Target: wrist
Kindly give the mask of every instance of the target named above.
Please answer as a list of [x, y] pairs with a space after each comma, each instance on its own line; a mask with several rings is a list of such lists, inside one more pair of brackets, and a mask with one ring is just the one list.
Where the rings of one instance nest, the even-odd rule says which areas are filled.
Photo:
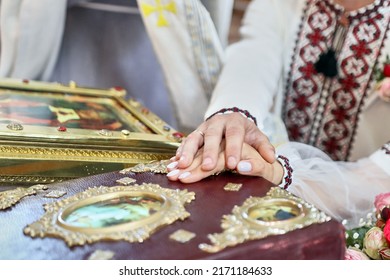
[[273, 163], [273, 178], [271, 182], [276, 185], [278, 185], [282, 184], [284, 175], [284, 169], [281, 162], [277, 160]]

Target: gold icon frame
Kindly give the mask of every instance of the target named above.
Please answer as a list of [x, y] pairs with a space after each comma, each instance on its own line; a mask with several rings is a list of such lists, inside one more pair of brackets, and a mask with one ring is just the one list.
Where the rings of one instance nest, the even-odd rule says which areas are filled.
[[72, 81], [69, 85], [10, 79], [1, 79], [0, 84], [0, 167], [0, 183], [13, 184], [26, 184], [51, 183], [128, 168], [138, 164], [170, 158], [175, 152], [181, 140], [184, 135], [174, 129], [136, 100], [126, 98], [126, 91], [121, 88], [98, 89], [79, 87]]
[[[215, 253], [229, 247], [244, 243], [248, 241], [261, 239], [271, 235], [279, 235], [317, 223], [321, 223], [331, 220], [326, 214], [300, 198], [279, 187], [272, 187], [265, 197], [250, 197], [240, 206], [235, 206], [230, 215], [223, 215], [221, 222], [221, 227], [224, 232], [207, 235], [211, 244], [202, 243], [198, 245], [200, 249], [209, 253]], [[288, 213], [287, 217], [279, 218], [275, 216], [277, 209], [281, 209]]]
[[[190, 216], [190, 213], [185, 210], [185, 205], [195, 199], [195, 193], [185, 190], [176, 190], [164, 188], [156, 184], [145, 183], [141, 185], [107, 187], [103, 186], [88, 189], [70, 197], [44, 206], [46, 212], [39, 220], [25, 227], [24, 233], [33, 237], [48, 237], [63, 238], [69, 247], [101, 241], [115, 241], [122, 240], [130, 242], [143, 242], [147, 239], [157, 230], [178, 220], [183, 220]], [[117, 218], [118, 214], [116, 209], [120, 209], [123, 213], [122, 203], [114, 209], [110, 208], [103, 220], [102, 215], [92, 217], [87, 215], [78, 217], [82, 225], [73, 222], [65, 221], [71, 214], [80, 209], [109, 201], [115, 200], [115, 205], [118, 205], [118, 199], [122, 198], [127, 199], [132, 198], [141, 197], [147, 197], [161, 202], [161, 209], [148, 216], [133, 220], [123, 220], [119, 223], [111, 223]], [[96, 219], [100, 224], [92, 225], [89, 221]], [[135, 204], [125, 203], [130, 207]], [[101, 224], [107, 220], [111, 222]], [[134, 213], [128, 210], [129, 215]], [[84, 218], [88, 217], [88, 223]]]

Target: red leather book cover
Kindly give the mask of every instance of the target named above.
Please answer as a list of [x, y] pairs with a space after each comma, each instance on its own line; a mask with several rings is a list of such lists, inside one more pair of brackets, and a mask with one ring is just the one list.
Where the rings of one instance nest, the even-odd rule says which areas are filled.
[[[47, 185], [48, 189], [23, 198], [11, 207], [0, 211], [1, 234], [0, 239], [0, 259], [14, 260], [19, 259], [31, 259], [45, 260], [49, 259], [62, 260], [74, 259], [79, 260], [90, 258], [95, 251], [100, 250], [112, 252], [112, 259], [149, 260], [160, 260], [224, 259], [261, 259], [265, 260], [286, 259], [344, 259], [345, 245], [344, 228], [340, 223], [334, 220], [314, 224], [282, 234], [272, 235], [232, 246], [227, 247], [215, 253], [207, 252], [199, 248], [199, 244], [210, 244], [209, 234], [220, 233], [222, 216], [230, 214], [235, 206], [241, 205], [250, 197], [264, 197], [273, 185], [260, 178], [249, 177], [231, 173], [225, 173], [191, 184], [184, 184], [167, 180], [165, 174], [158, 174], [149, 172], [124, 174], [120, 172], [111, 172], [103, 174], [80, 178], [64, 182]], [[142, 242], [103, 240], [76, 246], [69, 246], [62, 238], [47, 236], [42, 238], [38, 236], [32, 237], [24, 233], [24, 229], [29, 225], [40, 219], [45, 213], [44, 205], [52, 203], [84, 191], [92, 187], [121, 185], [116, 181], [126, 176], [135, 179], [137, 184], [146, 183], [157, 184], [163, 188], [185, 190], [195, 193], [195, 199], [184, 206], [189, 213], [189, 217], [159, 228]], [[185, 230], [195, 234], [194, 238], [184, 243], [173, 240], [169, 237], [178, 230]], [[223, 190], [227, 183], [243, 184], [239, 191], [229, 191]], [[53, 190], [66, 192], [64, 196], [57, 198], [47, 197], [43, 194]]]

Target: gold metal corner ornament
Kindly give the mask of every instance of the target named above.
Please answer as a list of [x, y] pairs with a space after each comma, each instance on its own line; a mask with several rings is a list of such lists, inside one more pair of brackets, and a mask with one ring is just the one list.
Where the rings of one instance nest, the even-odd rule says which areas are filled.
[[136, 179], [128, 177], [123, 177], [123, 178], [116, 180], [116, 182], [122, 185], [130, 185], [136, 182]]
[[120, 172], [121, 174], [136, 173], [151, 172], [153, 173], [164, 174], [168, 173], [167, 166], [170, 162], [170, 160], [161, 160], [157, 161], [152, 161], [148, 163], [141, 163], [135, 166], [121, 170]]
[[142, 242], [160, 227], [171, 224], [179, 219], [183, 220], [190, 215], [183, 206], [195, 199], [195, 193], [184, 190], [175, 190], [161, 187], [156, 184], [145, 183], [141, 185], [107, 187], [103, 186], [90, 188], [73, 196], [44, 206], [46, 213], [37, 221], [29, 225], [24, 229], [24, 233], [33, 237], [55, 237], [64, 239], [68, 246], [82, 245], [108, 239], [109, 241], [124, 240], [130, 242]]
[[68, 193], [66, 191], [58, 190], [53, 190], [48, 193], [44, 195], [44, 197], [49, 198], [59, 198], [63, 196]]
[[44, 190], [48, 189], [48, 187], [44, 185], [38, 184], [27, 188], [19, 187], [11, 190], [0, 192], [0, 210], [3, 210], [8, 208], [17, 203], [23, 198], [30, 195], [34, 195], [38, 192], [36, 191]]
[[203, 243], [198, 246], [202, 250], [211, 253], [216, 253], [226, 248], [238, 245], [248, 241], [261, 239], [271, 235], [276, 235], [283, 234], [298, 229], [303, 228], [315, 223], [322, 223], [330, 220], [329, 216], [317, 209], [312, 205], [284, 190], [278, 187], [272, 187], [265, 197], [250, 197], [244, 202], [242, 206], [235, 206], [230, 215], [223, 216], [221, 226], [224, 231], [221, 233], [209, 234], [208, 237], [212, 244], [207, 244]]
[[196, 236], [196, 234], [192, 232], [186, 230], [180, 229], [176, 231], [169, 236], [170, 239], [181, 243], [185, 243], [189, 241]]
[[224, 186], [224, 190], [227, 191], [239, 191], [241, 189], [242, 185], [243, 184], [232, 183], [228, 183]]

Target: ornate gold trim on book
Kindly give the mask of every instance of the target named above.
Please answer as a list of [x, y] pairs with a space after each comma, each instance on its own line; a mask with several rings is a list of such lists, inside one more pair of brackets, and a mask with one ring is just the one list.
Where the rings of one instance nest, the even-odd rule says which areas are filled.
[[103, 186], [91, 188], [68, 198], [49, 204], [44, 205], [46, 212], [39, 220], [29, 225], [24, 229], [24, 233], [33, 237], [55, 237], [64, 239], [68, 246], [82, 245], [103, 240], [124, 240], [130, 242], [142, 242], [160, 227], [170, 224], [179, 219], [183, 220], [190, 215], [183, 206], [195, 199], [195, 193], [184, 190], [175, 190], [163, 188], [156, 184], [145, 184], [140, 185], [107, 187]]
[[18, 185], [19, 184], [46, 184], [57, 183], [77, 178], [75, 177], [64, 177], [60, 178], [54, 177], [39, 176], [27, 175], [0, 175], [0, 183], [6, 183]]
[[30, 195], [34, 195], [40, 190], [46, 190], [48, 186], [42, 185], [35, 185], [30, 187], [26, 188], [19, 187], [14, 189], [1, 192], [0, 193], [0, 208], [1, 210], [6, 209], [17, 203], [23, 198]]
[[330, 220], [330, 217], [317, 209], [312, 205], [284, 190], [278, 187], [272, 187], [265, 197], [250, 197], [244, 202], [242, 206], [235, 206], [230, 215], [223, 216], [221, 223], [221, 227], [224, 231], [221, 233], [208, 234], [211, 244], [202, 243], [198, 246], [202, 250], [211, 253], [216, 253], [228, 247], [234, 246], [252, 240], [260, 239], [272, 235], [283, 234], [298, 229], [303, 228], [315, 223], [322, 223]]
[[167, 165], [171, 162], [168, 160], [161, 160], [159, 161], [154, 161], [147, 163], [141, 163], [129, 168], [124, 169], [120, 171], [121, 174], [136, 173], [140, 173], [147, 172], [164, 174], [168, 173], [167, 169]]
[[[41, 147], [35, 147], [4, 145], [0, 145], [0, 154], [5, 157], [13, 155], [15, 157], [17, 156], [24, 159], [52, 159], [53, 157], [59, 160], [82, 160], [87, 162], [91, 161], [114, 162], [122, 162], [126, 163], [131, 162], [138, 163], [140, 160], [148, 162], [148, 161], [165, 159], [166, 155], [139, 152], [125, 151], [108, 151], [88, 149], [57, 148]], [[128, 160], [132, 158], [132, 162]]]

